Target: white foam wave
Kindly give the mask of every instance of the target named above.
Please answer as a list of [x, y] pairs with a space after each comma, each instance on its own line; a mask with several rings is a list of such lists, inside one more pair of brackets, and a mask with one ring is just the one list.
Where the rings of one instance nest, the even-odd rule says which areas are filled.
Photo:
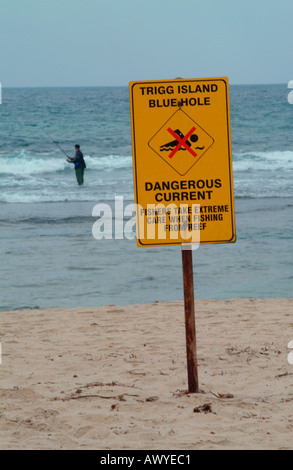
[[85, 160], [88, 168], [91, 169], [95, 169], [99, 170], [103, 169], [107, 170], [116, 169], [128, 168], [132, 166], [132, 156], [111, 155], [107, 155], [109, 156], [97, 157], [85, 156]]
[[293, 169], [293, 151], [286, 151], [257, 152], [249, 152], [245, 153], [233, 154], [233, 170], [238, 171], [273, 170], [271, 171], [280, 170], [285, 170]]
[[1, 173], [6, 175], [25, 176], [35, 175], [44, 173], [60, 171], [64, 170], [68, 165], [65, 159], [61, 157], [59, 158], [48, 155], [46, 156], [39, 156], [33, 155], [23, 149], [22, 151], [17, 154], [12, 155], [8, 156], [1, 156]]
[[[9, 192], [0, 194], [0, 202], [9, 203], [30, 203], [53, 202], [59, 202], [92, 201], [95, 203], [109, 201], [113, 201], [114, 196], [113, 193], [105, 192], [97, 194], [97, 192], [89, 192], [77, 191], [75, 186], [73, 190], [64, 192], [60, 191], [55, 191], [50, 188], [42, 191], [21, 192]], [[133, 193], [128, 193], [124, 195], [125, 201], [133, 201]]]
[[[53, 173], [64, 170], [71, 167], [62, 156], [56, 157], [51, 154], [46, 154], [34, 155], [24, 150], [19, 153], [7, 156], [1, 156], [1, 173], [5, 175], [26, 176], [43, 174], [44, 173]], [[132, 163], [132, 157], [130, 156], [111, 155], [102, 157], [93, 157], [86, 155], [85, 159], [88, 170], [107, 170], [127, 168], [131, 167]]]

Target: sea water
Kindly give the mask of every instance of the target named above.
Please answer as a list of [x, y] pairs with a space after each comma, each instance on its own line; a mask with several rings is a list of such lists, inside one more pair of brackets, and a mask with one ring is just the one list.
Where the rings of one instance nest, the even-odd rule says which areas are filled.
[[[98, 240], [93, 237], [92, 229], [96, 218], [92, 215], [94, 206], [103, 203], [112, 206], [114, 216], [115, 198], [121, 197], [125, 206], [134, 202], [132, 165], [131, 134], [128, 87], [99, 87], [95, 88], [3, 88], [0, 109], [0, 255], [1, 265], [0, 288], [0, 309], [67, 307], [83, 306], [92, 307], [107, 304], [129, 304], [183, 299], [181, 247], [137, 248], [135, 239], [129, 235], [115, 240], [114, 236]], [[230, 106], [237, 241], [233, 244], [204, 245], [193, 251], [195, 298], [226, 299], [237, 297], [261, 298], [276, 297], [292, 297], [293, 265], [292, 257], [293, 217], [293, 106], [288, 103], [288, 89], [285, 85], [230, 86]], [[65, 153], [73, 157], [75, 143], [80, 144], [87, 166], [84, 186], [77, 187], [73, 166], [67, 163]], [[124, 223], [130, 218], [125, 216]]]

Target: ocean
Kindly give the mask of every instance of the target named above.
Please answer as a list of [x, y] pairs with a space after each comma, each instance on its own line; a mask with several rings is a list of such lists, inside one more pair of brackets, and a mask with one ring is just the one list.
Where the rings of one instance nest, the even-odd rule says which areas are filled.
[[[121, 305], [183, 299], [181, 252], [180, 247], [138, 248], [132, 232], [127, 237], [95, 239], [92, 232], [93, 225], [97, 219], [93, 214], [94, 205], [103, 203], [115, 208], [115, 197], [122, 197], [125, 206], [134, 202], [129, 91], [126, 87], [61, 88], [3, 88], [0, 109], [0, 205], [0, 252], [1, 266], [0, 289], [0, 309], [92, 307], [111, 304]], [[230, 105], [237, 242], [232, 244], [201, 245], [193, 254], [195, 298], [214, 299], [292, 297], [293, 265], [292, 257], [293, 217], [293, 106], [288, 103], [288, 89], [285, 85], [230, 85]], [[73, 157], [75, 143], [80, 144], [87, 166], [84, 186], [77, 187], [73, 166], [67, 163], [64, 152]], [[123, 225], [129, 220], [129, 216], [124, 216]]]

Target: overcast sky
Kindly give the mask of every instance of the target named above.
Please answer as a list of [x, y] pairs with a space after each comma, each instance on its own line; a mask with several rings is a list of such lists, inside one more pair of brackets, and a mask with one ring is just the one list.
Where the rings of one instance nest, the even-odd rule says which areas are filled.
[[286, 83], [293, 79], [293, 0], [103, 0], [0, 0], [0, 82], [4, 86], [125, 86], [132, 80], [172, 79], [179, 76], [185, 78], [201, 78], [227, 76], [231, 84]]

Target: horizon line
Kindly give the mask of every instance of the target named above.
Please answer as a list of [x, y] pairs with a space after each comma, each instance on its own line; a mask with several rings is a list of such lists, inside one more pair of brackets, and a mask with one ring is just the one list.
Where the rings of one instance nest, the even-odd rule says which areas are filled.
[[[0, 81], [0, 85], [3, 89], [12, 88], [51, 88], [117, 88], [128, 87], [130, 84], [118, 85], [4, 85]], [[256, 83], [233, 83], [229, 82], [229, 86], [264, 86], [284, 85], [288, 86], [288, 82], [284, 82]], [[167, 79], [165, 80], [157, 80], [160, 81], [168, 81]], [[185, 80], [191, 80], [190, 78]], [[153, 81], [151, 80], [145, 80], [148, 81]], [[218, 77], [213, 77], [216, 78]]]

